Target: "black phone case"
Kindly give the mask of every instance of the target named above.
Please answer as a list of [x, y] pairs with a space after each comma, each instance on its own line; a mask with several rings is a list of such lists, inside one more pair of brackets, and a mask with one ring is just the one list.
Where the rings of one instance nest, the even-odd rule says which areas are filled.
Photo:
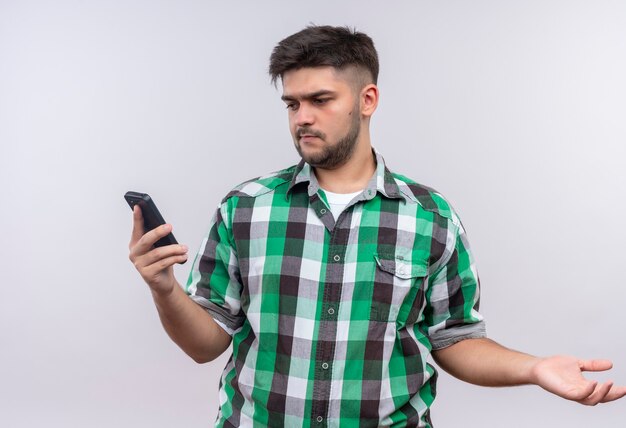
[[[145, 233], [165, 223], [165, 221], [152, 199], [148, 194], [131, 191], [128, 191], [124, 196], [132, 211], [135, 205], [139, 205], [142, 211], [144, 222], [144, 233]], [[170, 245], [178, 243], [172, 233], [171, 233], [155, 242], [154, 246], [158, 247]]]

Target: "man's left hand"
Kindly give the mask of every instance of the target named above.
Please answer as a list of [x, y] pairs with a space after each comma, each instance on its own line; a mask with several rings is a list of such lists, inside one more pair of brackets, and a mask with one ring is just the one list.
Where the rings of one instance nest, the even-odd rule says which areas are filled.
[[581, 360], [567, 356], [554, 356], [540, 359], [533, 368], [533, 374], [537, 384], [546, 390], [563, 398], [575, 401], [585, 405], [592, 405], [613, 401], [626, 396], [626, 387], [617, 386], [611, 381], [601, 383], [584, 378], [581, 372], [590, 371], [605, 371], [612, 368], [612, 362], [608, 360]]

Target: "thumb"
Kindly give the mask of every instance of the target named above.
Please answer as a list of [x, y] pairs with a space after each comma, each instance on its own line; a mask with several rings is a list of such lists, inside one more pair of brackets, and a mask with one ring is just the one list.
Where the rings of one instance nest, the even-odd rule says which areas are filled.
[[144, 234], [144, 222], [142, 212], [140, 207], [138, 204], [133, 207], [133, 228], [131, 236], [130, 247], [134, 246]]

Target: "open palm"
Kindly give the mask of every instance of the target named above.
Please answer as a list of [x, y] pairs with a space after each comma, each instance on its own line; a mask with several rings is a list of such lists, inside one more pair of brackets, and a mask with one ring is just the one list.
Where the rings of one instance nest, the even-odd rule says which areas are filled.
[[587, 405], [595, 405], [599, 403], [613, 401], [626, 395], [626, 387], [615, 386], [612, 381], [601, 383], [586, 379], [581, 373], [585, 371], [604, 371], [613, 368], [610, 360], [582, 360], [567, 356], [554, 356], [541, 359], [534, 367], [534, 375], [536, 379], [536, 383], [544, 389], [561, 397]]

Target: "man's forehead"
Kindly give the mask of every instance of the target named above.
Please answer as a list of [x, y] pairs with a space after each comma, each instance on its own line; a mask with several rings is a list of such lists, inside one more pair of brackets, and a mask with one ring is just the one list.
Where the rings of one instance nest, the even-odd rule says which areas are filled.
[[322, 67], [305, 67], [288, 71], [282, 76], [283, 96], [289, 96], [296, 97], [320, 91], [337, 91], [349, 88], [350, 84], [350, 74], [345, 70], [339, 70], [330, 66], [324, 66]]

